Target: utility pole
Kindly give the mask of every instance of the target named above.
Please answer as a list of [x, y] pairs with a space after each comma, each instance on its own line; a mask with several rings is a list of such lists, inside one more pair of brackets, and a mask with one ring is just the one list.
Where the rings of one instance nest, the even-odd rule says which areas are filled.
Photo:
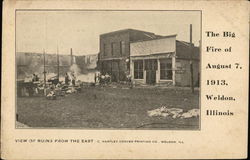
[[[199, 66], [198, 79], [198, 84], [199, 82], [198, 87], [202, 86], [201, 85], [200, 77], [201, 75], [200, 76], [201, 65], [199, 61]], [[201, 59], [202, 48], [200, 47], [202, 46], [202, 42], [203, 41], [199, 40], [199, 59]]]
[[47, 50], [47, 15], [46, 13], [44, 19], [45, 17], [45, 29], [44, 27], [45, 31], [44, 33], [45, 35], [45, 48], [44, 50], [43, 48], [44, 63], [44, 73], [43, 71], [44, 75], [44, 96], [46, 96], [46, 71], [45, 60], [46, 62], [45, 57], [45, 51], [46, 48]]
[[193, 78], [193, 59], [192, 61], [193, 57], [192, 56], [193, 52], [192, 37], [192, 24], [190, 24], [190, 85], [192, 93], [194, 93], [194, 89]]
[[46, 73], [45, 60], [45, 49], [43, 54], [44, 58], [44, 73], [43, 71], [44, 75], [44, 94], [46, 97]]
[[71, 67], [73, 64], [73, 52], [71, 47], [70, 51], [71, 61]]
[[57, 74], [58, 84], [59, 82], [59, 68], [60, 70], [59, 66], [60, 64], [59, 63], [59, 59], [58, 46], [57, 47]]

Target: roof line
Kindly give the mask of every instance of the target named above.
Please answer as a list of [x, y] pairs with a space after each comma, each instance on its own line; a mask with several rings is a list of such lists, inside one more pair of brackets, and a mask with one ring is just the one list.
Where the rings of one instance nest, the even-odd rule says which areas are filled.
[[134, 29], [128, 28], [126, 29], [118, 30], [106, 33], [100, 34], [100, 36], [104, 36], [105, 35], [117, 33], [121, 32], [130, 31], [134, 31], [141, 32], [145, 33], [154, 34], [153, 32], [149, 32], [141, 30]]
[[135, 43], [139, 42], [150, 41], [162, 39], [166, 38], [175, 37], [178, 35], [176, 34], [172, 35], [169, 35], [156, 38], [152, 39], [144, 40], [132, 41], [129, 43]]
[[169, 55], [175, 53], [173, 52], [163, 52], [159, 53], [154, 53], [139, 55], [130, 55], [130, 57], [139, 57], [150, 56], [154, 56], [165, 55]]
[[150, 39], [154, 39], [155, 38], [151, 36], [146, 33], [143, 34], [146, 35], [146, 36], [152, 38]]
[[[188, 42], [177, 40], [179, 42], [184, 45], [189, 46], [190, 46], [190, 42]], [[192, 43], [193, 47], [197, 47], [199, 46], [195, 46], [194, 43]]]

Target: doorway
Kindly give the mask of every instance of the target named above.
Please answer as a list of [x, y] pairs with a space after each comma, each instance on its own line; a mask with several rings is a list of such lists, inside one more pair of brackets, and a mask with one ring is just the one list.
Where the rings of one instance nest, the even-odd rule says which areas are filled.
[[146, 83], [149, 84], [155, 84], [156, 82], [156, 76], [157, 64], [157, 60], [155, 59], [147, 59], [149, 60], [145, 60], [145, 64], [146, 76]]

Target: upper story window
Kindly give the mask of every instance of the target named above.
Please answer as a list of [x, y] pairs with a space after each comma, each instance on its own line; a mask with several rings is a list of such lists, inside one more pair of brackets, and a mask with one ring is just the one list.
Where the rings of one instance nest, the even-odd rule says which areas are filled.
[[103, 44], [103, 55], [106, 56], [107, 54], [107, 45], [105, 44]]
[[115, 42], [112, 42], [111, 45], [111, 55], [114, 55], [115, 51]]
[[121, 41], [120, 44], [120, 53], [121, 55], [125, 55], [125, 41]]

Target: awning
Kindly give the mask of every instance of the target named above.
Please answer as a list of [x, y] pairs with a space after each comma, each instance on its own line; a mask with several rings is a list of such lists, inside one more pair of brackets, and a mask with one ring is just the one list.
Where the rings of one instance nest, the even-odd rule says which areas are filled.
[[106, 61], [119, 60], [124, 60], [128, 57], [121, 57], [117, 58], [109, 58], [99, 59], [99, 61]]
[[169, 52], [171, 53], [158, 53], [147, 55], [134, 56], [130, 56], [131, 61], [132, 60], [145, 59], [155, 59], [168, 58], [172, 58], [174, 56], [174, 52]]

